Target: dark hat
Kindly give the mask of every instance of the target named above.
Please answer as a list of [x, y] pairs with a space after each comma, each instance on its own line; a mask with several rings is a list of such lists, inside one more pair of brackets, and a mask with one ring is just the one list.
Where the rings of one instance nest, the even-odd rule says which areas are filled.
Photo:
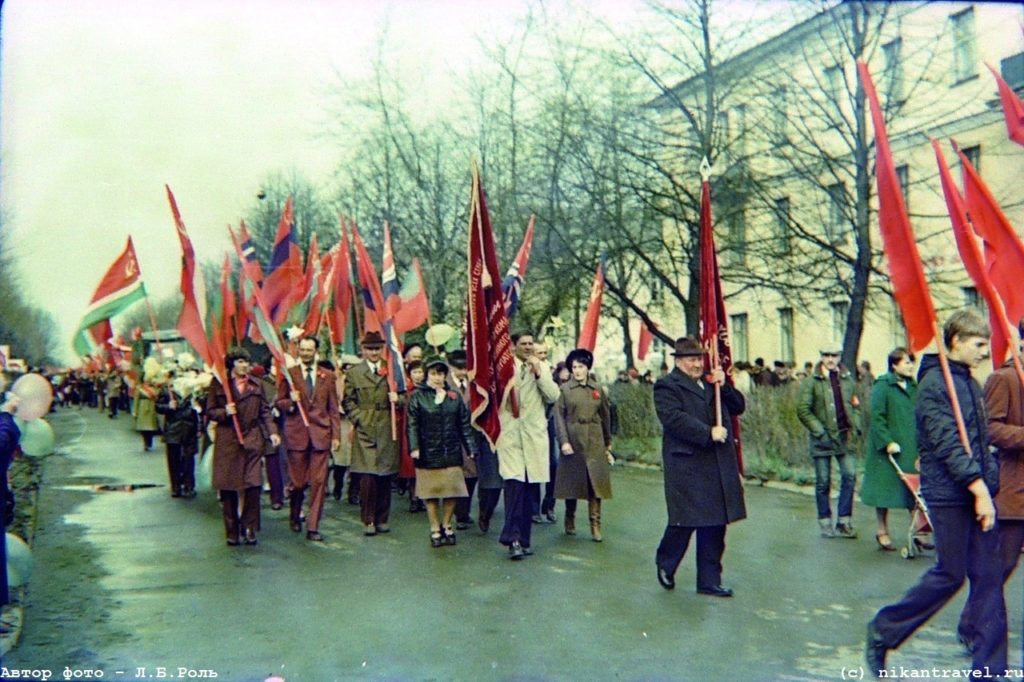
[[675, 357], [688, 357], [703, 356], [704, 352], [700, 344], [695, 338], [688, 337], [681, 337], [676, 340], [674, 349], [671, 355]]
[[467, 362], [467, 355], [465, 350], [459, 349], [454, 349], [456, 350], [449, 351], [447, 355], [449, 365], [458, 369], [465, 369]]
[[361, 342], [361, 346], [372, 347], [377, 347], [384, 346], [385, 344], [384, 340], [380, 333], [376, 331], [367, 331], [365, 334]]
[[588, 369], [592, 368], [594, 358], [593, 354], [590, 350], [583, 348], [576, 348], [567, 355], [565, 362], [565, 366], [571, 369], [574, 362], [579, 362], [585, 365]]
[[440, 366], [445, 372], [449, 371], [447, 360], [442, 355], [430, 355], [423, 359], [423, 366], [426, 371], [428, 371], [432, 368]]
[[786, 363], [780, 360], [775, 360], [772, 365], [776, 368], [783, 368], [788, 367]]

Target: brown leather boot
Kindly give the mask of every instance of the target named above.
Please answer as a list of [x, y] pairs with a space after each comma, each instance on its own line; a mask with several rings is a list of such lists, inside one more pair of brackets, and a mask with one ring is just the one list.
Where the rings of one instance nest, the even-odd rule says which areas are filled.
[[601, 527], [601, 500], [597, 498], [591, 498], [588, 500], [590, 527], [593, 542], [602, 542]]
[[226, 533], [226, 544], [229, 546], [236, 546], [240, 544], [240, 528], [237, 510], [237, 499], [221, 499], [222, 515]]

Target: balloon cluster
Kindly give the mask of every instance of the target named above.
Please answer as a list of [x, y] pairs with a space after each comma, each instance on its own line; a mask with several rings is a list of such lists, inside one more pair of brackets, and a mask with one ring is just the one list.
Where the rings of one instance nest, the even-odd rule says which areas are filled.
[[9, 392], [18, 397], [18, 404], [15, 416], [15, 420], [21, 432], [20, 447], [25, 456], [40, 457], [53, 453], [55, 444], [55, 437], [52, 428], [42, 417], [49, 412], [53, 399], [52, 384], [39, 374], [30, 373], [22, 376], [15, 381]]

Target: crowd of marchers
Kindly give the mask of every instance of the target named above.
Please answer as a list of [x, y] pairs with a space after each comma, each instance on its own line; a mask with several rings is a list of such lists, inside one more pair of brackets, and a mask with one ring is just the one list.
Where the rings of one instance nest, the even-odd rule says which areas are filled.
[[[162, 432], [172, 497], [195, 497], [197, 454], [209, 451], [212, 488], [219, 493], [227, 546], [258, 544], [263, 492], [268, 489], [271, 509], [287, 507], [289, 528], [312, 542], [324, 541], [319, 525], [328, 498], [358, 506], [365, 537], [390, 533], [394, 495], [407, 496], [410, 513], [426, 511], [428, 543], [436, 549], [457, 543], [457, 533], [474, 527], [486, 535], [503, 497], [505, 514], [498, 539], [514, 562], [532, 555], [531, 526], [557, 522], [556, 500], [560, 500], [564, 534], [576, 535], [577, 500], [585, 499], [591, 540], [601, 543], [603, 502], [612, 498], [612, 428], [614, 407], [593, 372], [594, 354], [579, 348], [551, 366], [546, 346], [524, 331], [512, 334], [516, 400], [501, 409], [501, 436], [492, 444], [470, 424], [466, 352], [458, 349], [426, 356], [418, 343], [405, 348], [406, 391], [398, 393], [389, 386], [382, 336], [370, 331], [361, 339], [360, 356], [321, 352], [319, 339], [307, 336], [292, 342], [293, 363], [283, 371], [257, 364], [243, 348], [228, 350], [226, 386], [198, 370], [187, 353], [161, 363], [150, 357], [127, 391], [125, 372], [71, 372], [55, 382], [57, 404], [93, 406], [114, 418], [127, 408], [147, 451]], [[797, 381], [797, 415], [808, 433], [808, 454], [814, 469], [818, 531], [823, 538], [854, 539], [853, 509], [858, 459], [863, 456], [862, 502], [876, 509], [875, 543], [881, 552], [934, 553], [935, 562], [899, 602], [882, 608], [868, 626], [867, 657], [872, 672], [884, 671], [887, 657], [970, 579], [971, 591], [956, 633], [978, 670], [1006, 670], [1007, 628], [1003, 586], [1016, 566], [1024, 539], [1024, 408], [1020, 375], [1010, 360], [979, 386], [970, 373], [988, 356], [989, 329], [976, 312], [962, 311], [951, 316], [944, 328], [945, 358], [926, 353], [920, 361], [903, 347], [889, 353], [886, 372], [874, 379], [866, 365], [855, 375], [841, 364], [839, 347], [821, 347], [819, 360], [795, 376], [783, 362], [770, 371], [759, 364], [725, 371], [709, 364], [703, 346], [693, 337], [678, 338], [672, 352], [673, 364], [653, 384], [654, 406], [663, 431], [662, 454], [668, 522], [655, 553], [657, 581], [670, 591], [692, 536], [696, 535], [696, 592], [713, 598], [734, 596], [722, 580], [726, 526], [747, 516], [735, 444], [735, 430], [750, 393]], [[907, 513], [905, 542], [890, 527], [890, 509]], [[838, 502], [832, 514], [832, 465], [838, 474]], [[617, 381], [647, 381], [625, 373]]]

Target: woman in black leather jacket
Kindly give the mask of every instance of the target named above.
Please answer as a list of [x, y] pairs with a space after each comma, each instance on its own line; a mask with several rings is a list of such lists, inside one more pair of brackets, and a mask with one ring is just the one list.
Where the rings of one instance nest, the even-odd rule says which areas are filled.
[[[407, 428], [410, 452], [416, 468], [416, 489], [418, 497], [425, 501], [430, 525], [431, 545], [436, 548], [446, 544], [454, 545], [457, 541], [451, 524], [457, 498], [468, 496], [462, 468], [464, 447], [474, 459], [476, 455], [476, 442], [470, 423], [468, 409], [459, 395], [446, 387], [448, 367], [443, 357], [433, 356], [423, 361], [427, 374], [426, 383], [418, 386], [411, 396], [407, 408]], [[439, 505], [442, 509], [442, 516], [438, 515]]]

